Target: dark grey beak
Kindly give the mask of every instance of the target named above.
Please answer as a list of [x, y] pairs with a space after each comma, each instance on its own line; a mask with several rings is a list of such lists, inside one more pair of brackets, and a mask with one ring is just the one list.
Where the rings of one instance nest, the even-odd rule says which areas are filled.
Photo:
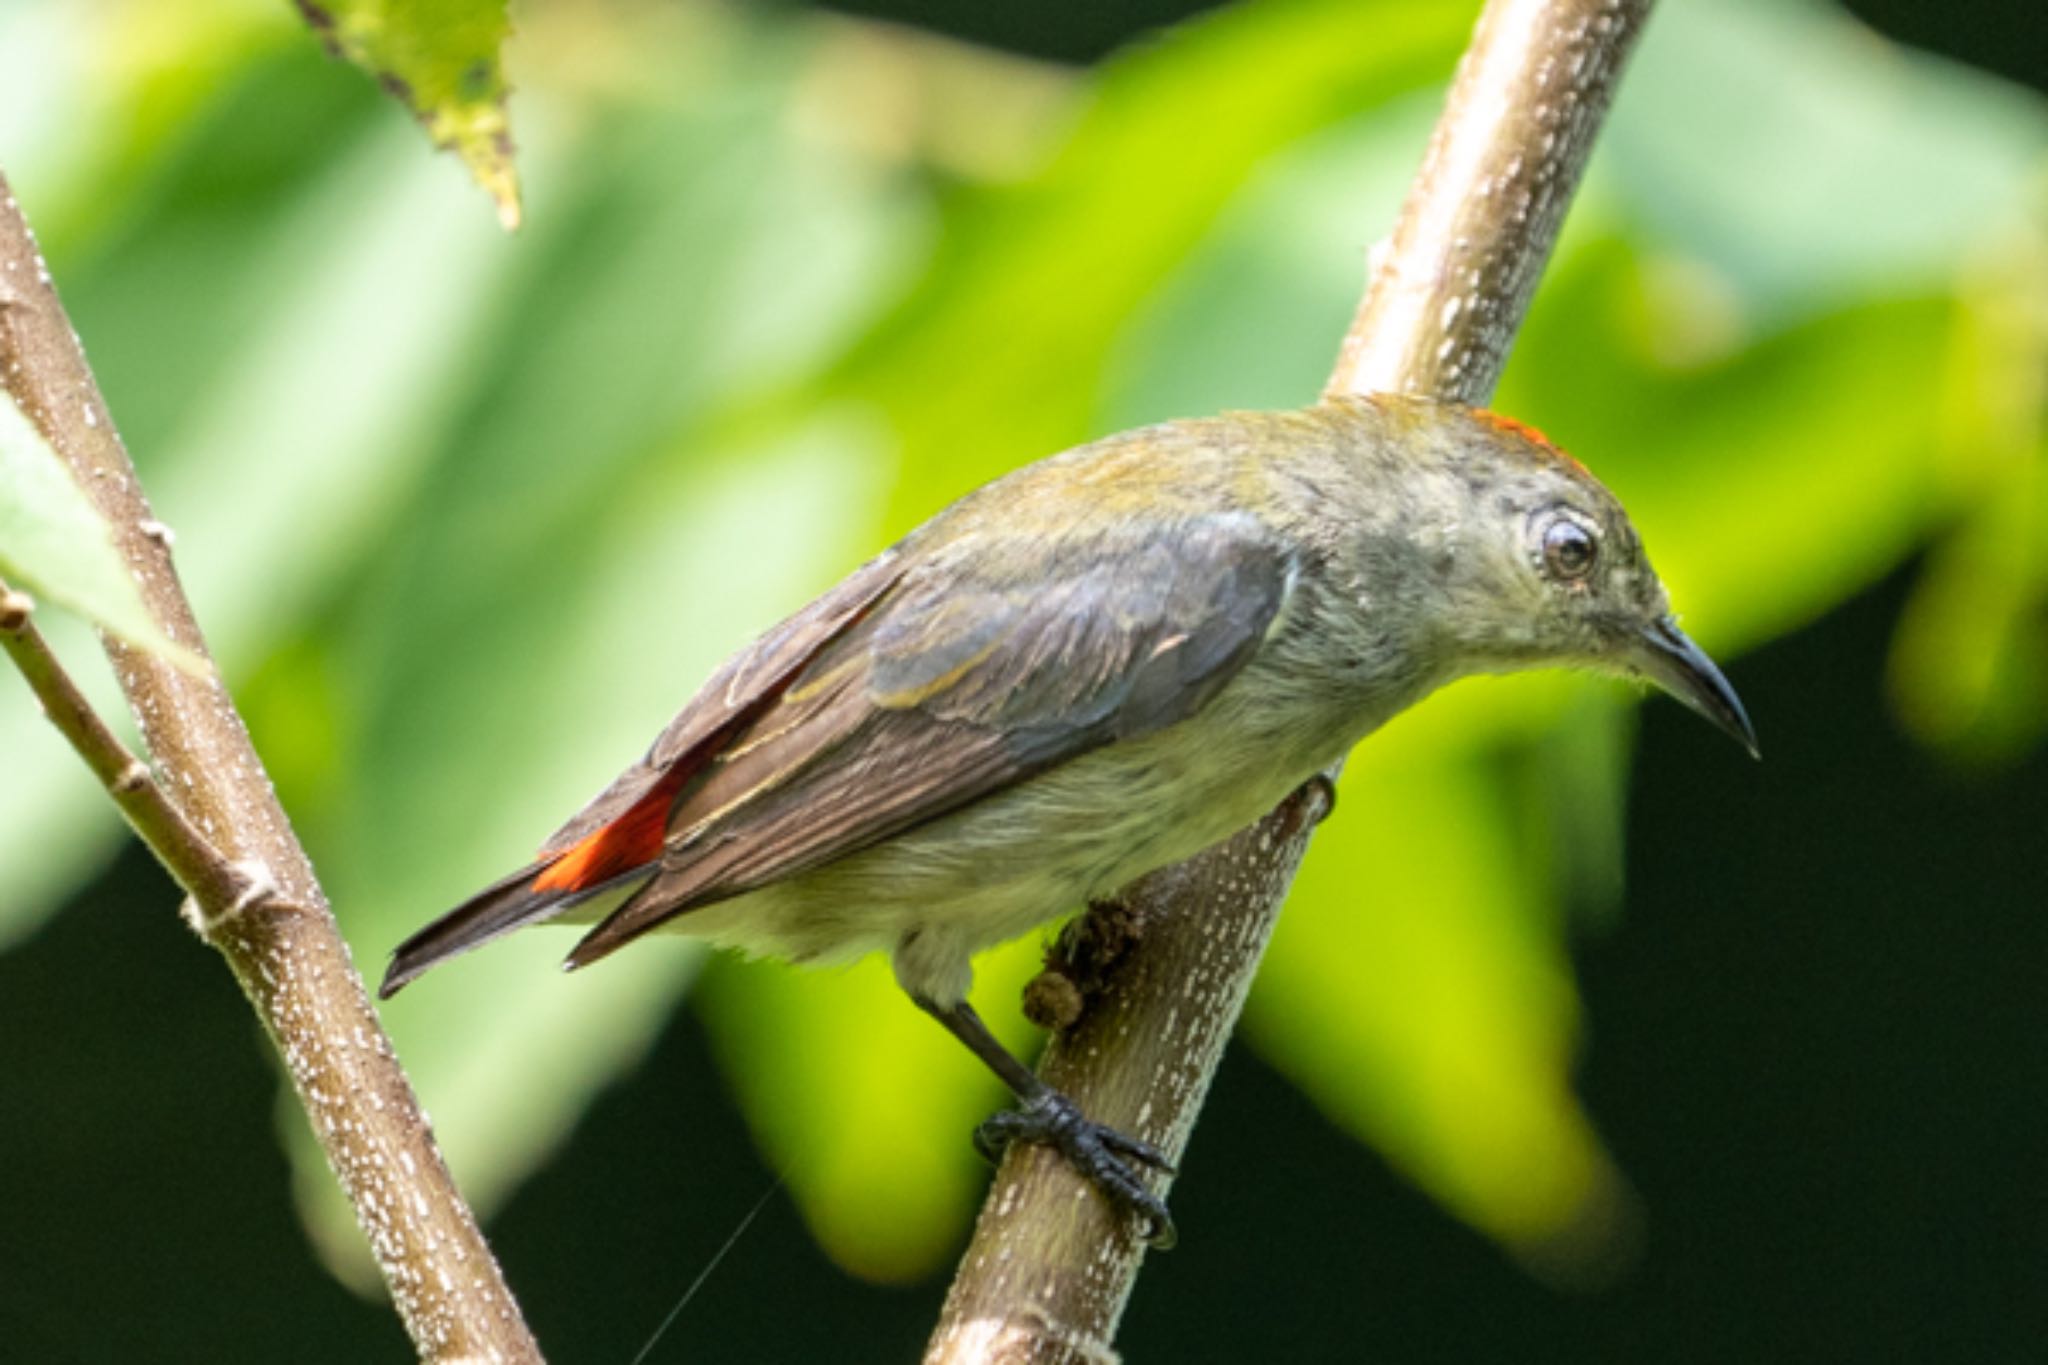
[[1740, 743], [1753, 759], [1761, 756], [1754, 729], [1735, 691], [1708, 655], [1679, 629], [1674, 619], [1667, 615], [1640, 631], [1632, 662], [1638, 671], [1666, 692]]

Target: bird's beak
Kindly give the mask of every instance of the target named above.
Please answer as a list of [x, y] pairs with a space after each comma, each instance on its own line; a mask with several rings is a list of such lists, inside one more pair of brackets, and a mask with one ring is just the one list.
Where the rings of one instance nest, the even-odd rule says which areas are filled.
[[1648, 679], [1741, 744], [1753, 759], [1761, 757], [1753, 726], [1733, 688], [1708, 655], [1679, 629], [1674, 619], [1667, 615], [1642, 629], [1631, 652], [1633, 666]]

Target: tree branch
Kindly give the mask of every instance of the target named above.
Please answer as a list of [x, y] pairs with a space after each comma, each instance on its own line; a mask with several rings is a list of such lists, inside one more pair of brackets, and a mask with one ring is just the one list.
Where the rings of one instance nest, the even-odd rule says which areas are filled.
[[[1620, 69], [1647, 16], [1650, 0], [1492, 0], [1484, 9], [1392, 238], [1344, 343], [1326, 394], [1407, 391], [1475, 404], [1489, 397], [1610, 102]], [[1039, 1071], [1094, 1119], [1155, 1142], [1178, 1160], [1325, 798], [1326, 784], [1313, 781], [1252, 829], [1135, 885], [1117, 910], [1134, 944], [1077, 1022], [1050, 1037]], [[1012, 1147], [994, 1182], [925, 1357], [927, 1365], [973, 1362], [1102, 1362], [1116, 1359], [1111, 1344], [1145, 1247], [1050, 1150]]]
[[162, 525], [155, 521], [11, 189], [0, 175], [0, 380], [94, 500], [162, 633], [208, 661], [200, 674], [108, 638], [105, 648], [164, 780], [161, 789], [90, 712], [29, 625], [26, 598], [8, 592], [0, 607], [0, 635], [57, 722], [191, 897], [187, 915], [202, 938], [221, 952], [276, 1044], [311, 1124], [356, 1212], [403, 1320], [424, 1360], [538, 1362], [541, 1357], [468, 1207], [462, 1202], [354, 968], [323, 894], [211, 659], [174, 569]]
[[1605, 115], [1625, 61], [1647, 17], [1651, 0], [1493, 0], [1482, 13], [1388, 247], [1378, 264], [1324, 393], [1409, 392], [1470, 404], [1483, 404], [1491, 395]]
[[82, 758], [139, 835], [177, 882], [201, 902], [230, 906], [250, 894], [252, 880], [226, 860], [167, 797], [148, 766], [132, 755], [70, 678], [33, 622], [34, 600], [0, 581], [0, 643], [22, 674], [50, 722]]

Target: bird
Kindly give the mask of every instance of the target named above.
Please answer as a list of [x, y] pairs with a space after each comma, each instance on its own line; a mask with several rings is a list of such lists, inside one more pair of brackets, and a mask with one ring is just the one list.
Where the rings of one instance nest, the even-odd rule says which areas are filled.
[[1458, 677], [1562, 665], [1633, 677], [1665, 691], [1757, 754], [1756, 734], [1732, 685], [1679, 625], [1626, 511], [1587, 469], [1530, 426], [1481, 408], [1383, 394], [1328, 397], [1309, 407], [1168, 421], [1099, 440], [1027, 465], [962, 497], [724, 662], [633, 765], [542, 844], [537, 856], [398, 944], [379, 990], [385, 999], [436, 965], [524, 926], [552, 920], [587, 926], [563, 966], [581, 969], [658, 929], [755, 955], [819, 965], [885, 952], [903, 991], [993, 1070], [1020, 1102], [976, 1130], [986, 1156], [1017, 1140], [1051, 1144], [1157, 1246], [1172, 1243], [1172, 1218], [1142, 1173], [1172, 1168], [1157, 1147], [1090, 1119], [997, 1041], [967, 999], [974, 957], [1246, 828], [1394, 716]]

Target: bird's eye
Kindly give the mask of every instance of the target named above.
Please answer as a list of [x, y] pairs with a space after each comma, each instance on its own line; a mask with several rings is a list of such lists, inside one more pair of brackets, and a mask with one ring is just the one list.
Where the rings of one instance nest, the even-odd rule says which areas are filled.
[[1598, 556], [1598, 543], [1591, 529], [1569, 515], [1558, 514], [1543, 528], [1541, 542], [1544, 565], [1553, 577], [1566, 581], [1581, 581], [1592, 572]]

